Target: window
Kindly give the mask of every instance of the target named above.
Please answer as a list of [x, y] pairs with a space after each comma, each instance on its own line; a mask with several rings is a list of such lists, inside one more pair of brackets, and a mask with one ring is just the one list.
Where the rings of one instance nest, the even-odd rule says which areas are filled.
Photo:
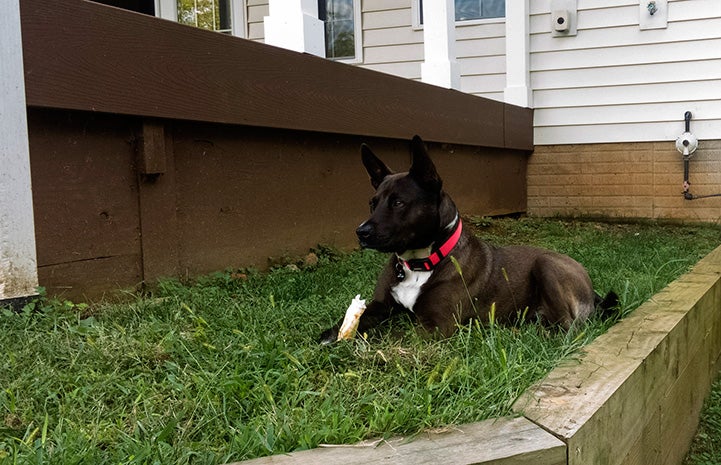
[[360, 22], [359, 18], [360, 10], [360, 0], [318, 0], [318, 16], [325, 24], [326, 58], [338, 60], [360, 60]]
[[154, 0], [156, 16], [188, 25], [232, 35], [239, 37], [246, 37], [245, 10], [245, 0]]
[[[505, 17], [505, 0], [455, 0], [455, 21], [464, 21], [484, 19], [499, 18]], [[423, 24], [423, 17], [422, 0], [418, 0], [419, 6], [420, 24]]]
[[190, 25], [209, 30], [230, 34], [232, 33], [231, 12], [231, 0], [177, 0], [177, 6], [178, 22], [182, 24]]

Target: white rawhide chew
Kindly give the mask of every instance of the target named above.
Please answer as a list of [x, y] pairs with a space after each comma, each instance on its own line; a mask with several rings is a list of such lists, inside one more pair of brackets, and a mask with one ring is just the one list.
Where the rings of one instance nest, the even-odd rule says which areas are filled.
[[343, 322], [339, 330], [337, 340], [348, 339], [352, 339], [355, 335], [359, 324], [359, 320], [366, 308], [365, 300], [360, 299], [360, 294], [358, 294], [352, 301], [346, 312]]

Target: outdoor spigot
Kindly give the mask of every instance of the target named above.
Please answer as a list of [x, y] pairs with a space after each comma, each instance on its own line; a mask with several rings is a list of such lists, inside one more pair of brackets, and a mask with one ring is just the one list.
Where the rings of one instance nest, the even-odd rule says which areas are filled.
[[650, 1], [647, 5], [647, 10], [648, 10], [650, 15], [654, 15], [658, 10], [658, 8], [655, 1]]
[[692, 115], [690, 111], [686, 111], [684, 115], [685, 125], [685, 132], [678, 137], [676, 141], [676, 147], [679, 152], [683, 154], [684, 159], [688, 159], [698, 147], [698, 139], [690, 131], [690, 122]]

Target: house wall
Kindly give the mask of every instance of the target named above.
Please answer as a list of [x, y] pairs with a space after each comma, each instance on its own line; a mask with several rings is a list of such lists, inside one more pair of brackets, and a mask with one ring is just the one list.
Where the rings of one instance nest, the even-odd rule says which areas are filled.
[[632, 0], [578, 0], [578, 36], [552, 38], [550, 16], [551, 0], [533, 0], [531, 4], [531, 81], [533, 89], [535, 145], [600, 143], [611, 142], [673, 141], [683, 131], [683, 115], [688, 109], [694, 114], [692, 129], [701, 140], [721, 139], [721, 40], [721, 2], [713, 0], [672, 0], [668, 2], [668, 27], [661, 29], [641, 30], [639, 26], [639, 2]]
[[684, 112], [692, 111], [691, 131], [700, 139], [699, 148], [690, 161], [691, 194], [698, 195], [721, 194], [721, 2], [701, 0], [669, 0], [667, 28], [643, 30], [639, 26], [639, 3], [631, 0], [578, 1], [578, 36], [555, 38], [551, 35], [550, 0], [531, 1], [531, 81], [533, 89], [535, 151], [529, 162], [529, 215], [555, 215], [666, 218], [697, 221], [719, 221], [721, 217], [721, 197], [689, 201], [683, 198], [683, 159], [675, 147], [675, 140], [684, 130]]

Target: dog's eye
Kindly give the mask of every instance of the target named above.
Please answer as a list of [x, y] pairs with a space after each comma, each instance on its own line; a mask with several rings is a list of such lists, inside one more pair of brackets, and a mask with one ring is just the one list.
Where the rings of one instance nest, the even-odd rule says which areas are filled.
[[404, 202], [400, 200], [396, 199], [392, 201], [391, 206], [394, 208], [400, 208], [404, 206]]

